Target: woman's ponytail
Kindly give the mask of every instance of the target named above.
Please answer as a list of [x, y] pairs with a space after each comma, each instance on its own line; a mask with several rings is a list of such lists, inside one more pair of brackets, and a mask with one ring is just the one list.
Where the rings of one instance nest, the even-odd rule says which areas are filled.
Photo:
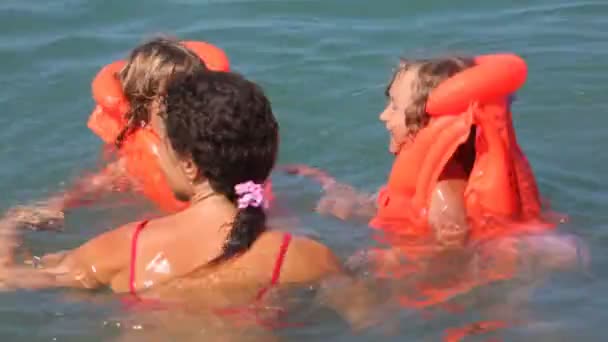
[[238, 210], [228, 237], [223, 247], [222, 253], [210, 263], [218, 263], [229, 259], [247, 250], [266, 229], [266, 214], [264, 210], [265, 205], [263, 185], [249, 181], [235, 186], [234, 189]]

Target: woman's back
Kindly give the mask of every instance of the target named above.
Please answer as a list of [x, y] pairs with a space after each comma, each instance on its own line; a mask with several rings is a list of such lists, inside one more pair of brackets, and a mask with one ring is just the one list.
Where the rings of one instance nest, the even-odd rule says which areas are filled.
[[307, 285], [316, 282], [326, 274], [339, 271], [337, 260], [325, 246], [307, 238], [294, 236], [287, 232], [275, 231], [266, 231], [259, 236], [249, 249], [234, 258], [215, 264], [209, 263], [221, 253], [220, 248], [223, 244], [221, 231], [230, 227], [230, 223], [234, 218], [234, 209], [227, 206], [220, 197], [214, 199], [210, 198], [207, 206], [184, 211], [174, 215], [149, 222], [137, 232], [137, 227], [133, 228], [131, 258], [129, 265], [134, 270], [121, 274], [128, 274], [132, 277], [122, 277], [113, 285], [117, 291], [133, 290], [137, 296], [162, 298], [177, 301], [186, 300], [190, 302], [194, 300], [207, 304], [213, 303], [221, 306], [246, 303], [264, 299], [266, 291], [276, 286], [289, 285]]

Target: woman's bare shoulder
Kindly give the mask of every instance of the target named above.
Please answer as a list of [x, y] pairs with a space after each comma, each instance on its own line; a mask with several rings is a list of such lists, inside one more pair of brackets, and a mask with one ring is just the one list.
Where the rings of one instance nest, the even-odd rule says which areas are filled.
[[286, 234], [290, 235], [290, 241], [285, 252], [281, 273], [280, 281], [285, 283], [310, 282], [317, 281], [326, 276], [337, 273], [341, 271], [339, 260], [329, 247], [321, 242], [308, 237], [279, 231], [270, 231], [263, 234], [256, 243], [261, 250], [268, 251], [275, 251], [272, 255], [276, 258], [279, 254], [281, 245], [284, 243]]

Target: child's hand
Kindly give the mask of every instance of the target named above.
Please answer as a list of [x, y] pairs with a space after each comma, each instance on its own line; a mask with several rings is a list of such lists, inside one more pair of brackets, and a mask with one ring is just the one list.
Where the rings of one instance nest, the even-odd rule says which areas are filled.
[[348, 185], [339, 183], [335, 183], [325, 188], [326, 192], [316, 206], [316, 211], [322, 214], [329, 214], [343, 220], [349, 219], [355, 217], [361, 218], [368, 220], [374, 216], [377, 210], [375, 202], [374, 196], [358, 192], [352, 187]]
[[468, 240], [469, 232], [468, 226], [460, 224], [449, 222], [445, 222], [434, 226], [435, 236], [439, 249], [446, 249], [463, 248]]
[[320, 169], [299, 164], [281, 166], [280, 169], [290, 174], [309, 177], [317, 181], [326, 192], [316, 205], [316, 211], [321, 214], [331, 215], [343, 220], [350, 219], [354, 217], [360, 218], [368, 220], [375, 215], [377, 209], [375, 203], [375, 196], [359, 192], [351, 186], [337, 182], [333, 177]]
[[372, 272], [378, 276], [384, 278], [398, 278], [404, 275], [406, 263], [405, 257], [398, 249], [378, 249], [374, 248], [360, 251], [347, 259], [346, 265], [350, 271], [359, 271]]
[[289, 174], [303, 176], [311, 178], [319, 182], [322, 187], [326, 188], [336, 183], [335, 179], [324, 171], [320, 169], [301, 164], [291, 164], [287, 165], [279, 166], [278, 168]]
[[26, 226], [31, 229], [36, 230], [54, 230], [54, 231], [62, 229], [65, 216], [63, 211], [60, 206], [53, 202], [48, 202], [29, 206], [18, 206], [10, 210], [7, 215], [14, 222], [19, 225]]
[[356, 206], [358, 193], [350, 186], [338, 183], [335, 183], [326, 189], [326, 192], [317, 204], [316, 211], [321, 214], [327, 214], [332, 215], [340, 219], [345, 220], [351, 217]]

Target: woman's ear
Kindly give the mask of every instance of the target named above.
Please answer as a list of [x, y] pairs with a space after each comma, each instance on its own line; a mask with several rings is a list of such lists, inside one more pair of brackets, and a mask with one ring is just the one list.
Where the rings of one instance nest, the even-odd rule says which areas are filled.
[[199, 178], [199, 170], [197, 166], [192, 159], [193, 158], [187, 158], [181, 161], [180, 160], [180, 165], [189, 182], [192, 184]]

